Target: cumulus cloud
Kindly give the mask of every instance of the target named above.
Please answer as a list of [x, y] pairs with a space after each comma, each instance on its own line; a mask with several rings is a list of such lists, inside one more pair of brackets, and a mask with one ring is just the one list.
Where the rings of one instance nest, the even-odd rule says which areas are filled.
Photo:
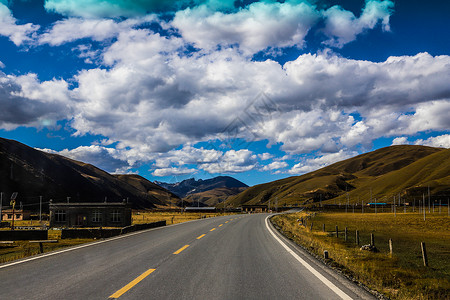
[[409, 144], [408, 138], [406, 137], [398, 137], [393, 139], [392, 145], [404, 145]]
[[265, 153], [258, 154], [258, 157], [262, 160], [269, 160], [269, 159], [273, 158], [273, 155], [269, 153], [265, 152]]
[[339, 161], [344, 160], [357, 155], [358, 153], [355, 151], [346, 151], [342, 149], [339, 152], [327, 154], [318, 157], [306, 159], [299, 163], [294, 165], [287, 173], [298, 175], [308, 173], [332, 164]]
[[425, 140], [421, 139], [415, 141], [414, 144], [418, 145], [422, 145], [434, 147], [450, 148], [450, 134], [444, 134], [444, 135], [433, 137], [431, 137]]
[[8, 130], [12, 130], [20, 126], [41, 127], [55, 125], [57, 121], [66, 118], [70, 112], [67, 84], [64, 80], [55, 80], [40, 82], [37, 78], [36, 74], [29, 74], [21, 76], [6, 75], [0, 71], [0, 128]]
[[276, 161], [264, 166], [261, 169], [261, 170], [266, 171], [270, 171], [284, 168], [288, 166], [288, 164], [286, 162], [282, 161]]
[[[78, 84], [71, 94], [77, 99], [72, 124], [78, 135], [89, 133], [107, 136], [127, 147], [135, 148], [142, 152], [166, 152], [182, 144], [225, 138], [230, 135], [250, 141], [267, 139], [271, 144], [280, 143], [283, 150], [292, 153], [305, 153], [319, 149], [325, 153], [333, 153], [344, 147], [369, 146], [372, 140], [382, 136], [408, 135], [427, 130], [445, 130], [449, 127], [447, 115], [450, 95], [448, 66], [450, 62], [450, 56], [432, 56], [427, 53], [421, 53], [414, 56], [391, 57], [380, 63], [343, 58], [331, 52], [302, 55], [283, 66], [272, 60], [250, 61], [235, 48], [228, 48], [208, 53], [195, 52], [185, 56], [186, 45], [182, 38], [174, 36], [167, 37], [145, 29], [128, 29], [118, 35], [117, 40], [103, 52], [102, 63], [109, 68], [97, 68], [81, 71], [75, 78]], [[253, 106], [262, 90], [266, 94], [270, 108], [263, 114], [255, 116]], [[362, 120], [355, 121], [351, 112], [358, 112]]]
[[38, 44], [49, 44], [53, 46], [58, 46], [64, 43], [76, 41], [76, 40], [88, 38], [95, 41], [103, 41], [117, 36], [122, 32], [130, 29], [136, 26], [154, 21], [156, 17], [152, 14], [147, 16], [138, 18], [128, 19], [119, 22], [111, 19], [91, 19], [73, 18], [65, 19], [55, 22], [50, 29], [38, 36]]
[[335, 47], [341, 48], [348, 43], [355, 40], [357, 35], [369, 29], [373, 29], [380, 21], [383, 30], [388, 31], [390, 30], [389, 20], [391, 15], [393, 12], [394, 2], [387, 0], [382, 1], [374, 0], [368, 0], [359, 18], [356, 18], [352, 12], [345, 10], [339, 6], [334, 6], [323, 12], [325, 19], [325, 24], [324, 33], [331, 38], [323, 43]]
[[157, 169], [152, 172], [152, 175], [160, 177], [169, 176], [184, 175], [191, 174], [195, 174], [197, 171], [197, 169], [191, 169], [183, 167], [171, 167], [167, 168], [163, 168]]
[[39, 25], [35, 25], [31, 23], [23, 24], [17, 24], [17, 20], [13, 16], [11, 12], [7, 6], [0, 1], [0, 36], [5, 36], [9, 38], [16, 46], [19, 46], [26, 42], [32, 41], [32, 36], [40, 27]]
[[[187, 144], [183, 149], [167, 151], [169, 152], [159, 154], [155, 161], [154, 166], [155, 170], [152, 174], [169, 174], [169, 171], [174, 170], [187, 170], [189, 166], [195, 166], [197, 170], [202, 170], [211, 174], [239, 173], [256, 168], [258, 160], [256, 155], [251, 151], [246, 149], [236, 150], [221, 151], [214, 149], [196, 148]], [[169, 175], [181, 175], [177, 171]], [[157, 175], [160, 176], [169, 176], [167, 175]]]
[[283, 3], [273, 2], [255, 2], [242, 9], [232, 13], [226, 13], [218, 12], [205, 5], [177, 12], [171, 24], [181, 32], [184, 39], [202, 49], [213, 50], [220, 46], [227, 46], [238, 45], [241, 50], [248, 54], [252, 54], [267, 48], [281, 48], [291, 46], [302, 47], [305, 37], [312, 26], [319, 18], [319, 14], [312, 5], [306, 2], [295, 3], [287, 2]]
[[81, 146], [71, 150], [67, 149], [60, 151], [56, 151], [49, 149], [38, 149], [46, 152], [54, 154], [58, 154], [78, 161], [91, 164], [99, 168], [108, 172], [117, 173], [126, 173], [129, 168], [130, 167], [128, 163], [120, 158], [122, 156], [118, 150], [111, 148], [107, 148], [96, 145], [89, 146]]

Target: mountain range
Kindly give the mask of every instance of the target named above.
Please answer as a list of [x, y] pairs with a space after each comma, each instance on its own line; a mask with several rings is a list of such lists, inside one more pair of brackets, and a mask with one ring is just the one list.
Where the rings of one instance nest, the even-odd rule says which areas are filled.
[[129, 201], [134, 208], [150, 208], [163, 207], [179, 201], [179, 197], [163, 188], [158, 186], [138, 175], [112, 175], [92, 165], [77, 161], [55, 154], [51, 154], [34, 149], [16, 141], [0, 138], [0, 191], [4, 195], [3, 201], [4, 205], [9, 205], [9, 196], [14, 192], [18, 192], [17, 204], [21, 203], [26, 209], [36, 209], [39, 205], [39, 197], [42, 196], [44, 204], [51, 199], [56, 202], [68, 201], [79, 202], [114, 202]]
[[450, 196], [450, 149], [437, 148], [413, 145], [400, 145], [383, 148], [348, 159], [300, 176], [295, 176], [251, 187], [237, 195], [229, 197], [226, 201], [227, 206], [238, 206], [244, 204], [264, 204], [293, 205], [302, 205], [320, 202], [327, 204], [350, 203], [367, 203], [375, 200], [387, 202], [392, 202], [394, 196], [411, 201], [421, 198], [429, 192], [432, 199], [442, 199], [444, 204]]
[[213, 206], [224, 201], [229, 197], [237, 194], [248, 188], [248, 185], [230, 176], [218, 176], [213, 178], [204, 180], [201, 179], [197, 180], [193, 178], [187, 179], [176, 183], [154, 182], [177, 195], [193, 205], [206, 206]]
[[450, 195], [450, 149], [411, 145], [390, 146], [357, 156], [300, 176], [294, 176], [271, 182], [250, 187], [230, 176], [220, 176], [204, 180], [188, 179], [176, 183], [152, 182], [138, 175], [133, 174], [121, 175], [112, 175], [92, 165], [77, 161], [55, 154], [48, 153], [34, 149], [16, 141], [0, 138], [0, 191], [3, 198], [3, 205], [9, 205], [9, 198], [13, 192], [19, 192], [17, 202], [29, 210], [38, 208], [41, 195], [45, 204], [51, 199], [56, 202], [72, 201], [77, 202], [114, 202], [129, 201], [134, 208], [162, 208], [180, 204], [181, 201], [204, 206], [238, 206], [246, 204], [312, 205], [318, 202], [328, 204], [369, 202], [375, 200], [392, 203], [394, 196], [410, 201], [428, 196], [446, 202]]

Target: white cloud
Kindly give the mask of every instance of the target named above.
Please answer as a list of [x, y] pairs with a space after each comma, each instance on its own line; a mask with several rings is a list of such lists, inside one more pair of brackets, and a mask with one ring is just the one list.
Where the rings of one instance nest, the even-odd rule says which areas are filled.
[[381, 22], [383, 30], [390, 31], [389, 20], [394, 4], [392, 1], [386, 0], [382, 1], [374, 0], [367, 1], [360, 17], [356, 18], [352, 12], [343, 9], [339, 6], [334, 6], [323, 12], [325, 19], [325, 26], [324, 33], [331, 38], [323, 43], [331, 46], [341, 48], [348, 43], [355, 40], [358, 35], [369, 29], [373, 29], [379, 22]]
[[111, 19], [91, 19], [73, 18], [65, 19], [55, 22], [50, 29], [38, 36], [38, 44], [49, 44], [53, 46], [58, 46], [65, 43], [87, 38], [97, 41], [104, 41], [116, 37], [122, 32], [133, 29], [133, 27], [154, 21], [157, 18], [153, 15], [149, 15], [144, 17], [124, 20], [119, 22]]
[[183, 167], [179, 168], [180, 167], [170, 167], [168, 168], [162, 168], [156, 169], [151, 173], [155, 176], [161, 177], [168, 176], [181, 175], [194, 174], [198, 171], [195, 169], [191, 169]]
[[211, 174], [215, 174], [238, 173], [254, 169], [257, 165], [257, 156], [253, 152], [246, 149], [238, 150], [229, 150], [224, 152], [214, 149], [197, 148], [187, 145], [181, 149], [168, 151], [169, 152], [159, 154], [155, 161], [154, 167], [157, 169], [170, 170], [173, 168], [179, 168], [184, 169], [186, 165], [190, 166], [195, 165], [197, 169], [206, 171]]
[[310, 158], [303, 161], [293, 166], [287, 173], [298, 175], [308, 173], [319, 169], [332, 164], [336, 162], [344, 160], [357, 155], [358, 153], [354, 151], [346, 151], [341, 149], [340, 151], [335, 153], [327, 154], [314, 158]]
[[393, 139], [392, 145], [405, 145], [409, 144], [408, 138], [406, 137], [398, 137]]
[[253, 152], [246, 149], [240, 150], [230, 150], [224, 153], [222, 157], [218, 161], [218, 162], [199, 165], [199, 168], [211, 174], [218, 174], [237, 173], [249, 171], [255, 169], [257, 165], [257, 156]]
[[19, 46], [26, 42], [32, 41], [32, 37], [34, 33], [38, 30], [40, 26], [30, 23], [19, 25], [9, 9], [6, 5], [0, 2], [0, 36], [5, 36], [9, 38], [16, 46]]
[[71, 150], [67, 149], [60, 151], [56, 151], [49, 149], [38, 149], [46, 152], [54, 154], [58, 154], [69, 158], [75, 160], [82, 162], [91, 164], [99, 168], [108, 172], [117, 173], [123, 173], [127, 172], [130, 167], [128, 163], [120, 158], [122, 156], [118, 150], [110, 148], [103, 147], [95, 145], [89, 146], [81, 146]]
[[273, 155], [269, 153], [262, 153], [257, 155], [259, 156], [258, 157], [262, 160], [268, 160], [274, 157], [273, 156]]
[[270, 171], [284, 168], [288, 166], [288, 164], [286, 162], [282, 161], [276, 161], [264, 166], [261, 169], [261, 170], [266, 171]]
[[68, 87], [66, 82], [62, 80], [53, 80], [41, 82], [37, 79], [37, 74], [29, 74], [20, 76], [8, 75], [0, 72], [0, 128], [8, 130], [12, 130], [20, 126], [25, 126], [41, 128], [55, 126], [56, 121], [67, 118], [71, 111], [68, 94]]
[[415, 141], [414, 144], [418, 145], [422, 145], [434, 147], [450, 148], [450, 134], [444, 134], [444, 135], [433, 137], [431, 137], [425, 140], [421, 139]]
[[[446, 115], [450, 94], [448, 66], [450, 62], [450, 56], [434, 56], [424, 53], [413, 56], [392, 57], [380, 63], [342, 58], [330, 52], [303, 55], [281, 67], [278, 63], [271, 60], [260, 62], [250, 61], [236, 49], [229, 48], [209, 53], [193, 53], [184, 56], [185, 44], [182, 38], [161, 36], [148, 30], [127, 29], [119, 34], [117, 40], [103, 52], [103, 63], [109, 68], [96, 68], [80, 72], [75, 78], [79, 86], [71, 92], [76, 101], [72, 125], [79, 135], [87, 133], [103, 135], [143, 153], [166, 152], [180, 145], [226, 137], [223, 131], [231, 125], [236, 125], [236, 137], [259, 140], [268, 139], [271, 144], [280, 143], [283, 150], [292, 153], [305, 153], [316, 150], [332, 153], [343, 147], [354, 147], [360, 144], [369, 147], [372, 140], [383, 136], [408, 135], [425, 130], [445, 130], [449, 127]], [[273, 105], [281, 109], [256, 119], [249, 115], [248, 107], [261, 91], [265, 91]], [[358, 112], [362, 119], [357, 121], [348, 113]], [[432, 115], [432, 119], [424, 126], [423, 120]]]
[[280, 48], [294, 46], [302, 48], [305, 37], [311, 27], [319, 19], [319, 14], [312, 5], [306, 2], [295, 3], [287, 2], [283, 3], [275, 2], [255, 2], [233, 13], [223, 13], [210, 9], [207, 4], [177, 12], [172, 23], [181, 33], [184, 39], [200, 48], [208, 50], [215, 50], [217, 46], [230, 46], [237, 45], [245, 54], [252, 54], [267, 48]]

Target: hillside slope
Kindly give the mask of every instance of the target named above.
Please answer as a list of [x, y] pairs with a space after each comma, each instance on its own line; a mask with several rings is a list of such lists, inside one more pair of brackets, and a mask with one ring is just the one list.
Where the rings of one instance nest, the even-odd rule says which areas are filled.
[[448, 156], [450, 150], [423, 146], [402, 145], [383, 148], [342, 161], [304, 175], [291, 177], [252, 187], [237, 195], [230, 197], [227, 201], [228, 205], [237, 206], [244, 204], [252, 204], [273, 202], [278, 200], [279, 205], [290, 204], [303, 204], [316, 202], [333, 203], [337, 201], [347, 201], [347, 191], [351, 202], [364, 201], [370, 201], [370, 190], [372, 190], [372, 197], [386, 197], [390, 195], [401, 193], [402, 195], [417, 196], [424, 187], [430, 185], [430, 191], [432, 195], [438, 195], [443, 193], [450, 194], [450, 169], [448, 165]]
[[150, 181], [139, 175], [133, 174], [126, 174], [124, 175], [113, 175], [118, 179], [127, 183], [131, 185], [140, 191], [146, 194], [150, 197], [154, 197], [159, 200], [165, 205], [174, 205], [180, 202], [181, 199], [176, 195], [164, 188]]
[[47, 202], [52, 198], [55, 202], [66, 201], [68, 196], [72, 202], [101, 202], [105, 201], [120, 202], [127, 198], [135, 208], [151, 208], [157, 205], [165, 205], [164, 199], [160, 199], [143, 191], [129, 183], [118, 178], [92, 165], [69, 159], [59, 155], [46, 153], [32, 148], [16, 141], [0, 138], [0, 191], [4, 193], [4, 204], [7, 205], [5, 198], [9, 199], [12, 192], [19, 192], [18, 203], [22, 203], [27, 209], [35, 209], [39, 204], [39, 196], [43, 196], [43, 201]]

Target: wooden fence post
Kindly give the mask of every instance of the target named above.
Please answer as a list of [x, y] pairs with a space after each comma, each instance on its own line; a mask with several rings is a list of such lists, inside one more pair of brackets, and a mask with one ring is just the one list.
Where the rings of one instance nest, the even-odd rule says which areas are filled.
[[371, 245], [374, 246], [375, 246], [374, 239], [374, 235], [375, 234], [371, 233]]
[[338, 226], [336, 224], [335, 230], [336, 228], [336, 236], [338, 239], [339, 235]]
[[359, 232], [360, 231], [356, 230], [356, 243], [359, 247]]
[[424, 266], [427, 267], [428, 267], [428, 260], [426, 250], [425, 242], [421, 242], [421, 247], [423, 259]]
[[345, 234], [344, 238], [346, 242], [348, 241], [348, 237], [347, 233], [348, 235], [347, 227], [345, 227]]
[[393, 254], [393, 248], [392, 239], [389, 239], [389, 242], [390, 256], [394, 255]]
[[327, 250], [324, 250], [324, 259], [329, 259], [329, 255]]
[[325, 232], [325, 224], [323, 224], [323, 232]]

